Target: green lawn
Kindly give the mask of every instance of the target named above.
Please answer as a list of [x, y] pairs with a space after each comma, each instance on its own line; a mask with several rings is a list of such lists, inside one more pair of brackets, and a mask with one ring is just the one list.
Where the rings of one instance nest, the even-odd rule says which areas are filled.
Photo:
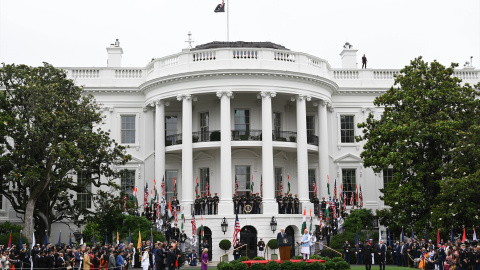
[[[401, 267], [386, 265], [385, 270], [411, 270], [412, 268], [405, 267]], [[355, 265], [351, 265], [351, 270], [365, 270], [365, 266]], [[373, 270], [377, 270], [379, 269], [379, 265], [372, 265], [371, 269]]]

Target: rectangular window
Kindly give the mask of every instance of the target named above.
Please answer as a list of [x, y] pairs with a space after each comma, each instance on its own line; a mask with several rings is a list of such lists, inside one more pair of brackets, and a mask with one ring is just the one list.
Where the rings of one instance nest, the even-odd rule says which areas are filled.
[[[166, 173], [166, 180], [165, 186], [166, 193], [165, 195], [167, 203], [169, 199], [173, 199], [174, 195], [174, 182], [178, 175], [178, 171], [174, 170], [167, 170]], [[177, 185], [177, 192], [175, 193], [178, 193], [178, 182]]]
[[85, 187], [85, 188], [87, 192], [81, 193], [77, 193], [77, 206], [83, 209], [88, 209], [92, 207], [92, 193], [91, 195], [92, 188], [92, 184], [88, 183], [88, 179], [90, 176], [85, 172], [81, 172], [77, 174], [77, 185]]
[[383, 169], [383, 182], [384, 184], [383, 189], [386, 189], [389, 182], [393, 179], [393, 175], [394, 171], [393, 168], [386, 168], [388, 169]]
[[250, 128], [249, 115], [249, 110], [241, 109], [236, 109], [235, 112], [235, 130], [239, 132], [238, 135], [248, 135], [249, 133]]
[[341, 143], [354, 143], [355, 130], [354, 127], [354, 116], [350, 115], [342, 115], [341, 118]]
[[346, 193], [347, 200], [346, 204], [351, 206], [351, 197], [353, 193], [354, 199], [354, 203], [356, 198], [355, 199], [356, 193], [355, 195], [356, 189], [356, 169], [342, 169], [342, 179], [343, 189]]
[[311, 201], [314, 197], [314, 194], [313, 181], [315, 178], [315, 169], [309, 169], [308, 171], [308, 175], [309, 193], [309, 198]]
[[175, 145], [176, 143], [176, 136], [174, 135], [178, 134], [177, 126], [178, 120], [177, 116], [166, 116], [165, 119], [165, 146]]
[[123, 173], [121, 177], [121, 191], [126, 195], [129, 200], [133, 200], [134, 191], [135, 185], [135, 170], [128, 170]]
[[202, 112], [204, 113], [200, 113], [200, 126], [201, 136], [200, 141], [205, 142], [205, 141], [209, 141], [209, 112]]
[[280, 182], [282, 181], [283, 173], [283, 168], [277, 167], [276, 166], [274, 170], [275, 176], [275, 191], [274, 196], [277, 197], [279, 192], [283, 193], [283, 192], [280, 188]]
[[121, 143], [124, 144], [134, 144], [135, 142], [135, 124], [136, 116], [134, 115], [122, 115], [121, 118]]
[[306, 116], [307, 135], [307, 143], [310, 144], [315, 144], [317, 140], [317, 138], [315, 134], [315, 129], [314, 116]]
[[250, 171], [250, 166], [236, 166], [236, 175], [238, 183], [238, 191], [240, 195], [244, 192], [245, 192], [245, 196], [246, 195], [250, 194], [247, 192], [250, 191], [250, 176], [251, 178]]
[[209, 180], [209, 168], [200, 168], [199, 185], [199, 194], [201, 197], [204, 193], [206, 197], [207, 196], [206, 191], [206, 187], [207, 181], [209, 184], [209, 189], [211, 194], [211, 188]]
[[281, 137], [281, 113], [279, 112], [274, 112], [273, 115], [273, 127], [274, 135], [276, 138]]

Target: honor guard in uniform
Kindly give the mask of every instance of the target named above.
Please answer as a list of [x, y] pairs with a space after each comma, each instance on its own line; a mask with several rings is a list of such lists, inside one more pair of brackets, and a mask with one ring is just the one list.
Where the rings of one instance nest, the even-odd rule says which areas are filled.
[[202, 194], [202, 196], [200, 200], [201, 210], [201, 214], [204, 215], [205, 215], [206, 201], [205, 194]]
[[265, 247], [266, 246], [265, 243], [261, 237], [260, 240], [257, 244], [258, 250], [259, 251], [258, 256], [263, 257], [264, 257]]
[[245, 213], [245, 206], [247, 202], [247, 199], [245, 195], [245, 192], [242, 192], [242, 196], [240, 198], [240, 204], [241, 212], [244, 213]]
[[289, 202], [288, 197], [288, 193], [285, 193], [285, 196], [282, 198], [283, 208], [282, 212], [285, 214], [289, 214], [288, 209]]
[[180, 230], [177, 226], [177, 223], [175, 223], [173, 228], [172, 229], [172, 234], [171, 238], [174, 240], [178, 241], [179, 240]]
[[314, 213], [315, 215], [319, 215], [319, 208], [320, 202], [318, 198], [319, 197], [314, 197], [312, 200], [313, 205], [314, 203]]
[[211, 198], [211, 194], [208, 194], [207, 201], [206, 200], [208, 207], [208, 215], [212, 215], [213, 213], [213, 207], [214, 201], [212, 197]]
[[358, 240], [358, 252], [356, 252], [357, 258], [357, 264], [363, 264], [363, 258], [364, 246], [361, 241], [362, 240]]
[[185, 244], [187, 237], [187, 236], [184, 230], [183, 229], [179, 236], [180, 248], [182, 252], [185, 252]]
[[459, 262], [462, 270], [468, 270], [469, 256], [467, 249], [465, 244], [462, 244], [459, 253]]
[[216, 195], [213, 197], [214, 203], [214, 212], [212, 213], [217, 214], [218, 214], [218, 210], [219, 198], [217, 195], [217, 193], [213, 193]]
[[249, 192], [249, 197], [247, 199], [248, 203], [251, 207], [251, 210], [249, 214], [255, 214], [256, 212], [256, 194], [252, 193], [254, 192]]
[[176, 204], [176, 208], [178, 209], [176, 209], [179, 213], [180, 209], [180, 203], [177, 197], [174, 196], [173, 198], [173, 202]]
[[262, 197], [258, 195], [260, 194], [258, 192], [256, 198], [257, 204], [256, 213], [259, 214], [261, 213], [262, 201]]
[[348, 240], [346, 240], [343, 246], [344, 252], [344, 260], [348, 263], [350, 263], [350, 243], [349, 245]]
[[278, 192], [278, 194], [276, 198], [276, 199], [278, 206], [278, 212], [279, 214], [283, 214], [282, 207], [283, 205], [282, 196], [281, 192]]
[[288, 206], [287, 210], [288, 214], [293, 214], [294, 212], [293, 213], [294, 201], [294, 197], [293, 199], [291, 192], [288, 196]]
[[295, 198], [293, 199], [294, 205], [294, 212], [295, 214], [299, 214], [299, 208], [300, 204], [299, 199], [297, 194], [295, 194]]
[[326, 208], [326, 204], [325, 197], [322, 197], [321, 208], [322, 213], [325, 214]]
[[165, 235], [167, 242], [170, 242], [170, 238], [172, 229], [170, 221], [171, 220], [167, 220], [167, 223], [165, 229]]
[[200, 215], [200, 196], [198, 195], [196, 195], [196, 198], [194, 202], [195, 215]]
[[240, 205], [240, 198], [238, 193], [237, 191], [233, 197], [234, 206], [235, 212], [236, 213], [240, 214], [240, 209], [239, 211]]

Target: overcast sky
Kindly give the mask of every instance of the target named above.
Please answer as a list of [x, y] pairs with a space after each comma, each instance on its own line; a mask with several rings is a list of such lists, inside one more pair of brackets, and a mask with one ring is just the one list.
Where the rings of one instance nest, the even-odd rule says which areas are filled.
[[[283, 45], [291, 50], [311, 54], [329, 61], [332, 66], [339, 68], [341, 64], [339, 54], [346, 40], [358, 49], [358, 58], [365, 53], [371, 68], [401, 68], [414, 58], [421, 55], [428, 61], [435, 59], [446, 65], [452, 62], [464, 63], [472, 56], [476, 67], [480, 67], [480, 0], [255, 0], [227, 0], [230, 7], [230, 41], [269, 41]], [[106, 66], [107, 53], [105, 48], [118, 37], [124, 50], [122, 66], [145, 66], [152, 57], [162, 57], [179, 52], [186, 47], [187, 32], [191, 31], [196, 45], [214, 41], [226, 41], [226, 13], [213, 13], [214, 8], [222, 0], [129, 0], [0, 0], [0, 62], [33, 65], [39, 65], [44, 61], [60, 67], [99, 67]]]

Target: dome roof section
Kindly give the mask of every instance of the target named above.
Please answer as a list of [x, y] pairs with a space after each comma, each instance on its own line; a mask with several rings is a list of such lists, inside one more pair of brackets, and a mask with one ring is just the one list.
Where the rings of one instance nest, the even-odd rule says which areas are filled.
[[211, 49], [224, 48], [266, 48], [280, 50], [290, 51], [290, 50], [281, 45], [270, 42], [247, 42], [241, 41], [229, 42], [225, 42], [215, 41], [213, 42], [212, 42], [196, 46], [195, 48], [191, 49], [192, 51], [201, 50]]

